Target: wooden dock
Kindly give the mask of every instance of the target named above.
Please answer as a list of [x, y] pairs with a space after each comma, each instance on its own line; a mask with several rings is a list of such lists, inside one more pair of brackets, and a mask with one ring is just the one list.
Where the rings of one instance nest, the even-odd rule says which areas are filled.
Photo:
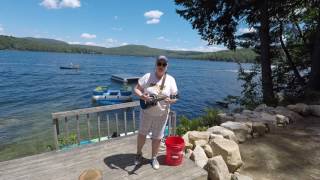
[[133, 163], [136, 149], [136, 135], [131, 136], [121, 137], [98, 143], [84, 146], [65, 151], [55, 151], [8, 161], [0, 162], [0, 179], [7, 180], [61, 180], [77, 180], [82, 172], [88, 169], [98, 169], [102, 171], [103, 177], [104, 180], [140, 179], [153, 180], [159, 179], [172, 180], [202, 179], [207, 180], [207, 172], [204, 170], [198, 167], [189, 159], [184, 159], [184, 164], [175, 167], [164, 165], [164, 149], [161, 150], [159, 157], [160, 164], [162, 164], [159, 170], [152, 169], [149, 160], [151, 152], [151, 146], [150, 139], [147, 139], [147, 142], [143, 150], [145, 159], [141, 166], [135, 167]]

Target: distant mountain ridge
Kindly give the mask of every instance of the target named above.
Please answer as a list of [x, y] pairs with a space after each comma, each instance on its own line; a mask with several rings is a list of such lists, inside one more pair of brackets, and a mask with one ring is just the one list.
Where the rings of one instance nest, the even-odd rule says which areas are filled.
[[196, 59], [216, 61], [230, 61], [249, 62], [253, 62], [257, 55], [250, 49], [240, 49], [236, 51], [225, 50], [216, 52], [209, 52], [187, 51], [168, 50], [148, 47], [143, 45], [128, 45], [117, 47], [108, 48], [96, 46], [92, 46], [73, 44], [69, 44], [63, 41], [51, 39], [41, 38], [35, 38], [31, 37], [21, 38], [0, 35], [0, 50], [12, 50], [35, 51], [60, 52], [71, 53], [99, 54], [114, 55], [144, 56], [152, 56], [165, 55], [172, 58], [179, 58]]

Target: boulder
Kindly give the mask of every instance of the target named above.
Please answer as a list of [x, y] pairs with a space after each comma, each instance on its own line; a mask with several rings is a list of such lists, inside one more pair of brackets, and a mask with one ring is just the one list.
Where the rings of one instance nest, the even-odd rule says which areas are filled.
[[286, 108], [282, 106], [279, 106], [275, 108], [275, 114], [278, 114], [283, 115], [289, 118], [290, 123], [293, 122], [295, 122], [303, 120], [303, 117], [297, 113]]
[[214, 126], [212, 127], [208, 129], [207, 128], [207, 132], [211, 133], [212, 134], [222, 135], [224, 138], [235, 141], [236, 142], [238, 142], [238, 140], [235, 135], [233, 131], [230, 130], [220, 126]]
[[266, 126], [267, 125], [262, 122], [252, 122], [252, 135], [257, 134], [259, 136], [264, 136], [267, 131], [268, 131]]
[[234, 119], [234, 121], [239, 122], [244, 122], [249, 120], [249, 117], [246, 115], [237, 113], [233, 115]]
[[231, 179], [231, 175], [230, 174], [227, 166], [225, 162], [222, 157], [223, 156], [216, 156], [214, 157], [209, 159], [208, 162], [204, 168], [208, 173], [208, 180], [229, 180]]
[[248, 126], [243, 123], [239, 122], [235, 122], [227, 121], [229, 122], [222, 123], [221, 126], [230, 130], [232, 130], [235, 134], [239, 142], [241, 143], [245, 141], [248, 134], [251, 134], [251, 130]]
[[185, 149], [193, 149], [193, 144], [190, 143], [189, 138], [189, 132], [191, 131], [189, 131], [181, 137], [184, 139], [185, 145]]
[[201, 147], [207, 144], [209, 142], [206, 140], [201, 139], [199, 140], [194, 141], [194, 144], [192, 145], [197, 146], [201, 146]]
[[276, 115], [277, 125], [280, 126], [285, 126], [289, 124], [289, 118], [283, 115], [278, 114]]
[[213, 151], [210, 145], [208, 144], [207, 144], [203, 146], [203, 148], [208, 158], [212, 158], [213, 156]]
[[224, 138], [222, 135], [218, 134], [211, 134], [210, 137], [210, 139], [220, 138]]
[[290, 110], [295, 112], [306, 116], [310, 115], [309, 108], [309, 106], [303, 103], [299, 103], [294, 105], [289, 105], [286, 107]]
[[265, 104], [262, 104], [258, 106], [253, 110], [256, 112], [265, 112], [271, 114], [273, 114], [274, 108], [272, 107], [270, 107]]
[[315, 116], [320, 117], [320, 105], [310, 105], [309, 107], [309, 111], [311, 115]]
[[209, 140], [210, 135], [211, 133], [204, 131], [190, 131], [188, 134], [189, 142], [193, 144], [194, 144], [195, 141], [200, 140], [204, 140], [208, 142]]
[[194, 161], [196, 165], [202, 168], [207, 164], [208, 159], [205, 153], [205, 152], [202, 147], [199, 146], [195, 146], [194, 150], [191, 155], [190, 158], [190, 159]]
[[231, 175], [231, 180], [253, 180], [251, 177], [239, 174], [240, 173], [235, 173]]
[[210, 140], [209, 144], [211, 145], [213, 151], [213, 155], [215, 156], [217, 155], [221, 155], [226, 163], [230, 172], [232, 173], [234, 172], [241, 167], [243, 163], [241, 157], [238, 144], [231, 140], [218, 138]]
[[233, 121], [234, 121], [234, 117], [226, 114], [227, 113], [218, 113], [218, 116], [220, 120], [220, 122]]

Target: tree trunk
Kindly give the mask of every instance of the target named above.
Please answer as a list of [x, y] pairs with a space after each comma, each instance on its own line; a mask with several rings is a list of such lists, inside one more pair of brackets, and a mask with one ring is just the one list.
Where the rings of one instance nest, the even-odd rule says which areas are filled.
[[284, 50], [288, 63], [290, 66], [290, 67], [294, 73], [294, 74], [298, 81], [300, 85], [304, 86], [305, 85], [305, 81], [304, 80], [301, 76], [295, 65], [287, 47], [286, 47], [282, 37], [283, 31], [283, 26], [282, 22], [278, 19], [278, 21], [280, 24], [280, 32], [279, 37], [282, 49]]
[[311, 68], [311, 75], [309, 83], [309, 87], [311, 90], [320, 91], [320, 15], [318, 19], [318, 23], [317, 30], [315, 40], [313, 46], [312, 54], [311, 59], [312, 63]]
[[270, 22], [269, 21], [268, 4], [268, 0], [264, 0], [260, 9], [261, 9], [260, 20], [261, 25], [259, 30], [259, 34], [261, 43], [261, 61], [262, 81], [263, 101], [268, 105], [274, 105], [275, 103], [274, 93], [273, 90], [273, 86], [271, 70], [270, 49], [270, 37], [269, 32], [270, 28], [269, 26]]

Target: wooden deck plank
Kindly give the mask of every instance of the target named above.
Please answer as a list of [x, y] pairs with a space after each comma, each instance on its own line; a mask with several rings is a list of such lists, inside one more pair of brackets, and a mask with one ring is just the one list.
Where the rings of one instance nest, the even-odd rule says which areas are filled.
[[77, 179], [82, 172], [87, 169], [94, 168], [102, 170], [104, 179], [112, 180], [125, 179], [177, 179], [181, 180], [186, 179], [207, 179], [207, 173], [202, 169], [198, 167], [191, 161], [187, 159], [184, 159], [184, 163], [180, 166], [173, 167], [164, 165], [164, 152], [161, 151], [159, 159], [161, 166], [159, 170], [152, 169], [149, 161], [151, 154], [151, 144], [149, 138], [143, 150], [145, 160], [142, 166], [136, 169], [133, 164], [134, 158], [134, 154], [136, 150], [136, 135], [124, 137], [72, 149], [67, 151], [51, 152], [13, 160], [10, 161], [0, 162], [0, 179], [30, 179], [34, 180], [41, 179], [67, 179], [65, 180]]

